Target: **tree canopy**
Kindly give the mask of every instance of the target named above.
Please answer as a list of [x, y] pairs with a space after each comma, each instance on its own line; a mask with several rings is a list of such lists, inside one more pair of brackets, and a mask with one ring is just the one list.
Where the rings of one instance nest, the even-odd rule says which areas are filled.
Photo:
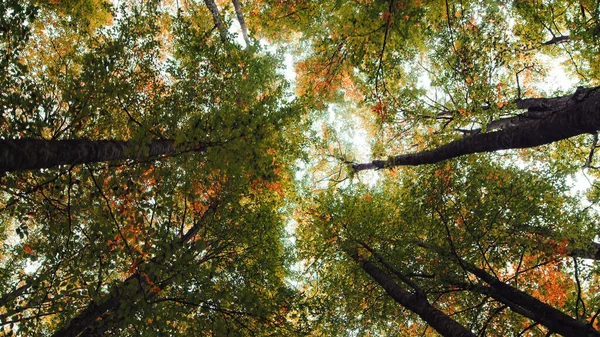
[[598, 132], [600, 128], [600, 4], [596, 1], [399, 1], [166, 0], [160, 1], [60, 0], [42, 1], [1, 0], [0, 14], [0, 335], [15, 336], [600, 336], [600, 269]]

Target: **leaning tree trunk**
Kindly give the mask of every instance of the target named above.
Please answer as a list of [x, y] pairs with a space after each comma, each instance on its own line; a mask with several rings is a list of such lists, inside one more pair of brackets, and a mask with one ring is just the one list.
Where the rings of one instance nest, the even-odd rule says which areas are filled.
[[218, 6], [214, 0], [204, 0], [205, 4], [209, 10], [213, 18], [213, 21], [219, 33], [221, 41], [224, 42], [227, 40], [227, 31], [220, 17]]
[[[139, 159], [172, 154], [182, 149], [176, 149], [174, 140], [153, 140], [143, 145], [129, 141], [113, 141], [101, 140], [97, 141], [81, 139], [65, 140], [15, 139], [11, 140], [0, 140], [0, 173], [54, 167], [60, 165], [70, 165], [131, 159]], [[184, 146], [184, 151], [204, 151], [207, 147], [208, 143], [201, 143], [191, 146]]]
[[555, 332], [567, 337], [600, 337], [600, 332], [585, 324], [575, 319], [559, 310], [512, 286], [499, 280], [482, 269], [467, 263], [462, 263], [463, 268], [476, 276], [488, 284], [489, 288], [484, 287], [474, 288], [474, 290], [491, 297], [509, 307], [514, 311], [519, 313], [548, 328], [551, 332]]
[[400, 166], [411, 166], [436, 163], [468, 154], [497, 151], [505, 149], [528, 148], [550, 143], [586, 133], [594, 133], [600, 130], [600, 87], [586, 89], [581, 88], [571, 95], [562, 97], [543, 99], [530, 99], [517, 102], [517, 107], [534, 111], [544, 110], [553, 112], [546, 117], [492, 132], [475, 134], [449, 143], [430, 150], [409, 154], [400, 155], [391, 157], [387, 160], [375, 160], [370, 163], [354, 164], [353, 168], [356, 172], [364, 170]]
[[488, 296], [506, 305], [516, 312], [546, 327], [552, 332], [556, 333], [569, 337], [600, 337], [600, 332], [596, 330], [591, 326], [579, 321], [557, 309], [522, 291], [500, 280], [486, 271], [464, 260], [455, 253], [447, 251], [439, 247], [421, 242], [415, 242], [418, 246], [435, 251], [446, 258], [455, 261], [463, 270], [472, 274], [484, 282], [489, 285], [489, 287], [470, 284], [457, 283], [453, 281], [445, 281], [450, 285], [458, 286], [483, 295]]
[[464, 327], [440, 310], [432, 306], [425, 297], [405, 290], [401, 287], [388, 275], [373, 263], [366, 259], [360, 259], [356, 250], [347, 252], [360, 266], [369, 275], [398, 303], [416, 314], [442, 335], [446, 337], [475, 337], [474, 333]]

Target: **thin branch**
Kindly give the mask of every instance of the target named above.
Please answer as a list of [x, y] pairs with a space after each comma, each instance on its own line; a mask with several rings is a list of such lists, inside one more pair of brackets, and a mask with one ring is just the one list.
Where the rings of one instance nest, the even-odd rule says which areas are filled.
[[586, 309], [585, 304], [582, 298], [581, 283], [579, 277], [579, 269], [577, 259], [578, 258], [574, 257], [573, 256], [575, 277], [577, 288], [577, 296], [575, 306], [575, 311], [576, 319], [580, 319], [579, 310], [579, 304], [581, 304], [582, 310], [582, 317], [586, 317]]
[[381, 74], [384, 90], [385, 92], [386, 90], [385, 80], [383, 72], [383, 59], [385, 51], [391, 23], [392, 17], [391, 19], [393, 9], [393, 5], [394, 1], [392, 0], [389, 5], [388, 11], [390, 16], [386, 21], [387, 21], [385, 28], [384, 36], [381, 51], [379, 57], [378, 67], [376, 71], [375, 78], [375, 87], [376, 93], [379, 93], [379, 75]]
[[539, 325], [541, 323], [535, 322], [533, 323], [532, 324], [528, 326], [520, 332], [519, 332], [518, 336], [523, 336], [525, 333], [526, 332]]
[[583, 164], [583, 168], [595, 168], [591, 166], [593, 158], [595, 149], [599, 146], [597, 146], [598, 140], [598, 133], [595, 133], [593, 136], [593, 140], [588, 157], [584, 165]]

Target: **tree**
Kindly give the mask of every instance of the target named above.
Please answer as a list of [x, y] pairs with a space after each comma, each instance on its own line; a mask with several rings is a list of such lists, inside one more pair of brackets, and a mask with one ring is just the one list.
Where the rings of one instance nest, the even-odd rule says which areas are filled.
[[431, 164], [463, 155], [484, 152], [532, 147], [546, 144], [584, 134], [595, 134], [600, 128], [600, 120], [597, 108], [600, 98], [598, 88], [588, 88], [569, 96], [547, 99], [531, 99], [517, 102], [517, 108], [527, 108], [530, 116], [536, 112], [543, 111], [544, 115], [536, 118], [521, 117], [515, 125], [510, 125], [498, 131], [483, 133], [478, 132], [474, 134], [427, 151], [411, 154], [393, 156], [387, 160], [378, 160], [365, 164], [353, 164], [353, 170], [358, 171], [368, 169], [390, 167], [405, 165], [414, 165]]
[[44, 168], [49, 168], [60, 165], [68, 165], [87, 164], [120, 160], [150, 158], [162, 155], [171, 155], [187, 151], [204, 151], [207, 144], [197, 144], [179, 152], [175, 150], [175, 141], [171, 139], [150, 141], [145, 147], [126, 141], [93, 141], [82, 139], [76, 140], [72, 139], [62, 140], [14, 139], [14, 140], [2, 140], [3, 158], [2, 172]]
[[39, 8], [13, 1], [1, 10], [10, 30], [2, 30], [3, 49], [2, 60], [7, 60], [2, 85], [3, 176], [2, 181], [2, 234], [4, 241], [0, 278], [0, 322], [4, 333], [67, 336], [185, 334], [286, 334], [293, 330], [284, 319], [297, 292], [286, 284], [288, 253], [282, 238], [285, 226], [281, 214], [283, 195], [289, 195], [290, 158], [297, 157], [299, 144], [290, 140], [302, 129], [297, 106], [285, 99], [285, 84], [276, 72], [277, 57], [264, 52], [250, 52], [212, 35], [209, 10], [189, 3], [183, 12], [154, 3], [125, 5], [108, 10], [118, 12], [111, 26], [77, 32], [81, 18], [52, 6]]
[[[327, 1], [233, 0], [122, 2], [79, 0], [39, 2], [8, 0], [0, 4], [0, 291], [0, 325], [4, 334], [55, 336], [235, 335], [246, 336], [433, 335], [456, 336], [537, 335], [595, 336], [599, 335], [598, 246], [597, 132], [599, 128], [598, 3], [592, 0], [531, 2], [379, 1]], [[569, 181], [589, 178], [591, 187], [584, 196], [573, 192]], [[570, 84], [560, 86], [552, 72], [564, 68]], [[281, 66], [294, 60], [295, 80]]]
[[[314, 280], [325, 294], [332, 295], [338, 293], [339, 282], [344, 282], [346, 297], [357, 297], [365, 305], [353, 307], [354, 299], [337, 305], [361, 312], [348, 329], [362, 320], [369, 321], [371, 333], [393, 333], [385, 319], [376, 318], [380, 309], [383, 317], [394, 316], [393, 309], [386, 305], [380, 292], [366, 293], [363, 284], [374, 282], [383, 288], [392, 299], [420, 317], [441, 334], [449, 336], [463, 334], [443, 329], [456, 324], [478, 334], [513, 334], [533, 324], [545, 327], [548, 331], [566, 336], [597, 335], [597, 331], [579, 319], [595, 320], [593, 311], [582, 314], [581, 307], [588, 307], [590, 298], [581, 292], [567, 274], [565, 258], [578, 248], [573, 246], [575, 241], [583, 242], [591, 239], [582, 237], [565, 240], [560, 238], [581, 234], [590, 219], [584, 210], [577, 210], [577, 198], [554, 198], [565, 185], [546, 174], [534, 175], [516, 167], [504, 168], [480, 157], [406, 172], [400, 184], [385, 184], [372, 188], [357, 188], [335, 193], [323, 193], [305, 216], [306, 230], [301, 245], [307, 259], [317, 255], [320, 260], [312, 262], [321, 278], [329, 279], [350, 261], [356, 263], [355, 269], [363, 269], [373, 280], [364, 280], [364, 275], [346, 271], [343, 280], [324, 284]], [[441, 319], [433, 321], [422, 310], [425, 306], [435, 310], [446, 309], [446, 323]], [[579, 303], [579, 310], [569, 315], [554, 306]], [[531, 234], [533, 228], [544, 228], [555, 235], [555, 239]], [[409, 330], [415, 323], [409, 316], [397, 323]], [[532, 202], [532, 191], [546, 198]], [[335, 254], [338, 250], [347, 253], [345, 258]], [[544, 293], [539, 290], [551, 286], [553, 290]], [[541, 299], [528, 294], [534, 289]], [[388, 183], [398, 177], [390, 177]]]

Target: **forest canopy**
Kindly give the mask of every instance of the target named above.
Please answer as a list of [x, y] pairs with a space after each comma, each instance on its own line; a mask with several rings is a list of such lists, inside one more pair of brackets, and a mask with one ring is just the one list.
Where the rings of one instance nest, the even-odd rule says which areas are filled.
[[600, 336], [600, 245], [598, 132], [600, 125], [600, 5], [599, 1], [520, 0], [510, 1], [290, 0], [154, 0], [150, 1], [70, 0], [31, 1], [0, 0], [0, 336]]

